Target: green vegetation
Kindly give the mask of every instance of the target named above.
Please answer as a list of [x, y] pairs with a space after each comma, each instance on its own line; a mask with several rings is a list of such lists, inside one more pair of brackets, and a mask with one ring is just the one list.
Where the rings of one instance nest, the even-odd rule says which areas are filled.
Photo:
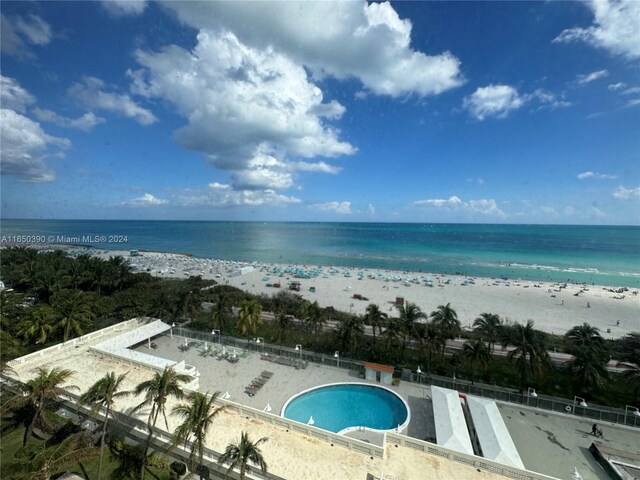
[[[0, 292], [1, 324], [0, 367], [4, 370], [10, 359], [112, 324], [138, 316], [160, 317], [167, 322], [188, 323], [190, 328], [207, 332], [217, 328], [224, 335], [249, 338], [259, 336], [270, 342], [292, 347], [301, 343], [306, 350], [329, 354], [339, 349], [342, 355], [361, 360], [375, 361], [413, 370], [426, 364], [426, 372], [504, 386], [523, 390], [530, 386], [549, 394], [571, 398], [577, 394], [597, 403], [618, 406], [636, 403], [640, 398], [640, 334], [635, 333], [618, 340], [605, 340], [590, 326], [577, 326], [565, 336], [551, 335], [535, 330], [534, 324], [525, 322], [506, 325], [496, 313], [481, 312], [473, 323], [475, 329], [463, 331], [454, 306], [439, 305], [428, 317], [416, 306], [409, 303], [387, 314], [376, 304], [369, 305], [363, 317], [306, 301], [296, 293], [282, 290], [272, 296], [254, 296], [233, 287], [220, 285], [194, 277], [185, 280], [159, 279], [144, 273], [133, 274], [123, 259], [117, 257], [104, 261], [84, 254], [74, 259], [59, 251], [38, 253], [27, 248], [10, 248], [2, 251], [0, 262], [4, 283], [14, 290]], [[545, 352], [555, 349], [575, 355], [574, 361], [565, 366], [551, 366]], [[629, 370], [626, 375], [612, 374], [604, 368], [611, 355]], [[447, 346], [446, 340], [462, 336], [470, 344], [455, 352]], [[497, 355], [500, 343], [516, 349], [506, 357]], [[273, 320], [262, 322], [261, 312], [273, 314]], [[486, 358], [479, 341], [493, 354]], [[326, 330], [326, 321], [334, 322], [336, 329]], [[365, 335], [365, 326], [373, 327], [373, 336]], [[210, 302], [211, 309], [201, 309], [203, 302]]]
[[240, 440], [236, 443], [232, 443], [227, 446], [224, 453], [219, 459], [219, 464], [229, 464], [228, 472], [238, 468], [240, 475], [240, 479], [243, 480], [247, 472], [251, 472], [251, 464], [257, 465], [263, 472], [267, 472], [267, 464], [259, 447], [260, 444], [267, 441], [267, 437], [263, 437], [254, 442], [250, 440], [246, 432], [241, 432]]
[[202, 465], [205, 445], [210, 430], [216, 416], [222, 411], [224, 407], [216, 407], [215, 403], [221, 392], [216, 392], [212, 395], [193, 392], [186, 397], [187, 403], [180, 404], [173, 408], [172, 414], [180, 417], [183, 421], [174, 432], [173, 447], [183, 442], [186, 449], [191, 444], [189, 451], [189, 471], [196, 471], [196, 465]]

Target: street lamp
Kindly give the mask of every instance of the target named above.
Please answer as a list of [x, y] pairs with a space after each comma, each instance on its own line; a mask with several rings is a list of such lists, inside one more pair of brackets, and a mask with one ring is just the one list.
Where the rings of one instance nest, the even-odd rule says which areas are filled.
[[577, 401], [580, 400], [580, 401], [579, 405], [584, 408], [587, 408], [588, 406], [584, 398], [578, 396], [574, 396], [573, 408], [573, 412], [575, 415], [575, 410]]
[[536, 398], [537, 396], [537, 394], [534, 388], [528, 387], [527, 396], [527, 407], [529, 404], [530, 397]]
[[[626, 426], [626, 422], [628, 410], [630, 410], [634, 413], [631, 414], [635, 417], [640, 417], [640, 411], [638, 407], [631, 406], [626, 404], [625, 409], [624, 423]], [[635, 427], [636, 418], [634, 418], [634, 424], [633, 426]]]
[[416, 371], [416, 372], [418, 376], [418, 379], [420, 385], [421, 383], [421, 377], [422, 371], [419, 365]]
[[300, 352], [299, 354], [301, 359], [302, 357], [302, 345], [300, 344], [296, 344], [295, 349], [295, 350]]
[[255, 340], [258, 345], [258, 347], [260, 343], [264, 343], [264, 338], [262, 337], [257, 337], [256, 340]]
[[172, 333], [173, 328], [177, 327], [176, 326], [176, 325], [174, 321], [171, 325], [170, 332], [170, 336], [171, 340], [173, 338]]
[[339, 351], [335, 351], [334, 355], [334, 358], [338, 359], [337, 360], [337, 366], [339, 369]]
[[221, 334], [220, 330], [216, 329], [213, 329], [211, 332], [212, 335], [218, 335], [219, 337], [219, 343], [221, 344], [222, 339], [221, 338]]

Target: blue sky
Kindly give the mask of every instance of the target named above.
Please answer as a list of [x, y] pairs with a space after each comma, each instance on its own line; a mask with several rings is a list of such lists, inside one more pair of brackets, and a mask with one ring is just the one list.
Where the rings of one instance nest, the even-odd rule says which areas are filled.
[[607, 224], [640, 225], [640, 1], [584, 2], [411, 2], [370, 4], [355, 1], [338, 3], [250, 2], [1, 2], [2, 30], [1, 214], [3, 218], [277, 220]]

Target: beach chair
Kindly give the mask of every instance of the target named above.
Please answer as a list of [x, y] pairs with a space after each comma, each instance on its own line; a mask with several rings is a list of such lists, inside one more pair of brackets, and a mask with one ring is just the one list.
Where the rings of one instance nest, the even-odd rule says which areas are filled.
[[273, 376], [273, 372], [267, 371], [262, 371], [261, 376], [265, 378], [269, 379]]
[[252, 388], [248, 386], [248, 387], [245, 388], [244, 392], [251, 397], [252, 397], [257, 393], [257, 389]]

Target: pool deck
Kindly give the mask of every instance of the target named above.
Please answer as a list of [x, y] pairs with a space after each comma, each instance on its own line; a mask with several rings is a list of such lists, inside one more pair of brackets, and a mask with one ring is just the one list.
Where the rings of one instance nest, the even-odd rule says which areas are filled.
[[[288, 399], [304, 390], [331, 383], [350, 382], [358, 382], [374, 385], [381, 384], [365, 380], [355, 372], [327, 365], [311, 363], [304, 370], [263, 360], [259, 352], [247, 352], [248, 356], [244, 357], [240, 356], [237, 364], [210, 356], [201, 356], [204, 345], [198, 349], [193, 345], [186, 351], [182, 350], [186, 339], [174, 335], [173, 338], [162, 336], [155, 339], [156, 349], [149, 349], [146, 345], [138, 346], [136, 350], [171, 360], [178, 361], [184, 360], [187, 364], [195, 366], [200, 373], [199, 391], [212, 393], [218, 390], [223, 396], [227, 391], [230, 396], [229, 400], [262, 410], [269, 405], [272, 409], [271, 413], [280, 414], [282, 408]], [[411, 411], [411, 420], [404, 434], [424, 440], [430, 435], [434, 435], [433, 416], [425, 397], [430, 395], [430, 388], [401, 381], [399, 386], [383, 385], [403, 397]], [[265, 369], [274, 374], [252, 398], [244, 392], [246, 386]], [[382, 434], [373, 432], [353, 432], [348, 435], [382, 446]], [[234, 347], [225, 347], [227, 351], [234, 352]], [[236, 353], [240, 354], [241, 350], [236, 347]], [[219, 349], [220, 345], [212, 344]]]

